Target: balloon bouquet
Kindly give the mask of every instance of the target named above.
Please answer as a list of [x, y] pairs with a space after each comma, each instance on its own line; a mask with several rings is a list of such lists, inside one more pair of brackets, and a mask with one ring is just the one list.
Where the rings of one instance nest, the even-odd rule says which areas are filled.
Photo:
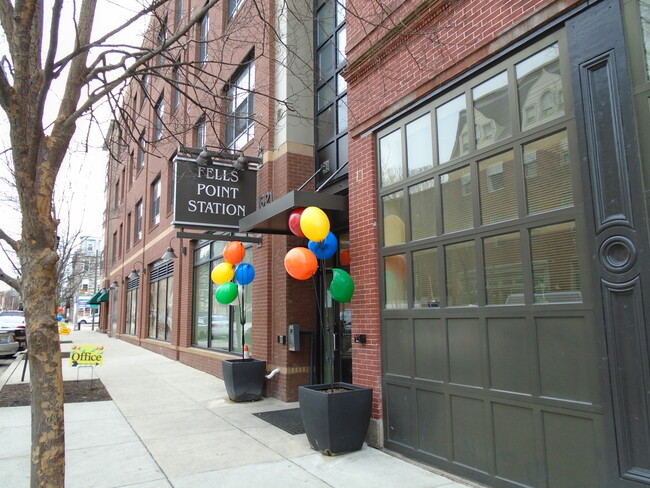
[[246, 323], [245, 296], [244, 286], [249, 284], [255, 279], [255, 270], [253, 265], [249, 263], [242, 263], [246, 252], [244, 245], [239, 241], [232, 241], [226, 245], [223, 252], [223, 256], [225, 261], [216, 266], [211, 273], [211, 278], [213, 282], [219, 285], [214, 296], [218, 302], [225, 305], [229, 305], [238, 299], [242, 340], [242, 359], [245, 359], [245, 352], [246, 346], [244, 332], [244, 327]]
[[[303, 237], [309, 239], [307, 247], [295, 247], [287, 252], [284, 262], [287, 273], [298, 280], [306, 280], [315, 276], [318, 269], [318, 260], [322, 262], [321, 271], [323, 290], [326, 286], [325, 261], [335, 255], [339, 247], [337, 238], [330, 230], [330, 223], [326, 214], [319, 207], [308, 207], [294, 210], [289, 216], [289, 227], [293, 234], [299, 237]], [[353, 279], [347, 272], [339, 268], [332, 268], [333, 277], [329, 287], [330, 294], [335, 301], [342, 303], [350, 302], [355, 289]], [[323, 320], [320, 307], [317, 303], [321, 325], [320, 329], [324, 342], [326, 335], [330, 333], [330, 325], [326, 315]], [[340, 260], [342, 264], [349, 264], [349, 250], [342, 250]], [[328, 307], [324, 307], [325, 315]]]

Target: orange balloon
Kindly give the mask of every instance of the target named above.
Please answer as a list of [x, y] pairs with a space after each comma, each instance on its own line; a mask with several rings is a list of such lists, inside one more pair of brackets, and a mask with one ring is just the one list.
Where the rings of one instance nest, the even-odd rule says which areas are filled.
[[239, 241], [232, 241], [226, 245], [223, 252], [223, 256], [226, 262], [234, 265], [240, 263], [244, 259], [246, 251], [244, 245]]
[[284, 262], [287, 273], [294, 278], [300, 280], [305, 280], [311, 278], [316, 272], [318, 268], [318, 264], [317, 259], [313, 252], [306, 248], [302, 247], [296, 247], [287, 252]]

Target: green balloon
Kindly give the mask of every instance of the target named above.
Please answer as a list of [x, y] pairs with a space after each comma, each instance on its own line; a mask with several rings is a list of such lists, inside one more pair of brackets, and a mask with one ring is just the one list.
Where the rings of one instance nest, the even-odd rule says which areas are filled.
[[353, 278], [345, 271], [338, 268], [333, 268], [333, 278], [330, 287], [330, 292], [334, 300], [341, 303], [345, 303], [350, 302], [355, 289]]
[[233, 302], [238, 296], [238, 287], [236, 283], [232, 282], [227, 282], [220, 285], [216, 290], [215, 297], [219, 303], [227, 305]]

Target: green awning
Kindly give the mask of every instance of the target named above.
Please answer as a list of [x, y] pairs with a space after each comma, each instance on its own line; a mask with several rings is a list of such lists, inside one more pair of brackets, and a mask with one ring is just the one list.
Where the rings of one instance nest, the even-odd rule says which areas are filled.
[[109, 300], [109, 291], [107, 290], [102, 289], [95, 294], [91, 298], [87, 303], [89, 305], [98, 305], [103, 302], [108, 302]]
[[100, 290], [89, 299], [87, 303], [89, 305], [98, 305], [99, 303], [99, 299], [103, 292], [103, 290]]

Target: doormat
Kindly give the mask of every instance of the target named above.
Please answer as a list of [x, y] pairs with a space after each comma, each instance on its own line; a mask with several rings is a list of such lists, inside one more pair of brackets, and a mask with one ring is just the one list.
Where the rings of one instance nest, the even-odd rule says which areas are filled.
[[278, 410], [273, 411], [253, 413], [254, 415], [271, 424], [293, 435], [296, 435], [305, 433], [301, 417], [299, 408], [294, 409]]

